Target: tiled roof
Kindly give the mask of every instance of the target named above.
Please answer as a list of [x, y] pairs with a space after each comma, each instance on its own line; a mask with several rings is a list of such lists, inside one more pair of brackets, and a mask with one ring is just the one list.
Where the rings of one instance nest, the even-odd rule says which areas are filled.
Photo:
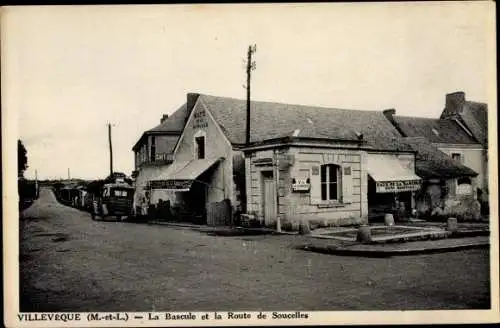
[[[397, 150], [394, 145], [400, 136], [397, 131], [380, 111], [369, 111], [338, 109], [256, 101], [251, 101], [251, 142], [258, 142], [266, 140], [293, 136], [305, 138], [313, 138], [352, 141], [358, 141], [357, 133], [361, 133], [368, 145], [381, 150]], [[245, 143], [246, 129], [246, 101], [232, 98], [213, 96], [201, 94], [199, 99], [210, 111], [232, 144], [241, 145]], [[406, 150], [411, 151], [407, 146]]]
[[403, 138], [403, 142], [410, 146], [416, 153], [415, 170], [416, 174], [425, 179], [436, 178], [448, 179], [469, 176], [477, 176], [476, 172], [453, 159], [437, 148], [428, 140], [422, 137], [417, 138]]
[[478, 143], [474, 138], [467, 134], [463, 128], [456, 122], [452, 120], [415, 117], [399, 116], [393, 116], [395, 122], [406, 137], [423, 137], [427, 139], [432, 143], [468, 144], [474, 144]]
[[184, 124], [189, 115], [186, 104], [183, 104], [180, 108], [173, 112], [165, 121], [153, 128], [145, 132], [175, 132], [182, 133], [183, 127], [184, 129]]
[[189, 115], [186, 104], [184, 104], [175, 111], [164, 121], [155, 127], [151, 129], [144, 132], [140, 138], [132, 148], [135, 151], [142, 142], [147, 135], [156, 134], [166, 134], [171, 135], [171, 138], [168, 138], [166, 147], [169, 148], [171, 145], [171, 150], [172, 152], [179, 138], [182, 133], [185, 123]]

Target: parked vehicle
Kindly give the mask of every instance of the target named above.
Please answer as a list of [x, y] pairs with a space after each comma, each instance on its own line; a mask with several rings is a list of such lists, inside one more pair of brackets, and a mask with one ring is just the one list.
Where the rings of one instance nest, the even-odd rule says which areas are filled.
[[91, 216], [94, 221], [99, 216], [103, 219], [110, 216], [114, 216], [118, 222], [124, 217], [132, 216], [133, 212], [133, 202], [134, 188], [128, 184], [123, 182], [106, 183], [97, 193], [94, 193], [91, 211]]

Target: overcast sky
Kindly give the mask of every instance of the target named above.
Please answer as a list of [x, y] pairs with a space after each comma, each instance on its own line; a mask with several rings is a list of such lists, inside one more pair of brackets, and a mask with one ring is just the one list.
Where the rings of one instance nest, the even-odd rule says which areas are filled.
[[72, 177], [87, 178], [104, 177], [109, 171], [106, 122], [113, 122], [114, 170], [131, 174], [134, 163], [131, 149], [144, 130], [157, 126], [163, 113], [170, 113], [184, 103], [187, 91], [245, 99], [245, 60], [248, 44], [257, 44], [256, 63], [252, 84], [252, 99], [321, 106], [369, 110], [396, 108], [398, 114], [438, 117], [444, 105], [445, 93], [464, 90], [468, 99], [485, 102], [489, 101], [488, 81], [495, 56], [490, 25], [494, 10], [492, 3], [470, 3], [423, 4], [416, 3], [291, 5], [116, 6], [26, 7], [4, 8], [2, 27], [3, 50], [2, 55], [3, 108], [18, 113], [19, 136], [28, 150], [28, 177], [33, 177], [36, 168], [40, 178], [66, 177], [70, 167]]

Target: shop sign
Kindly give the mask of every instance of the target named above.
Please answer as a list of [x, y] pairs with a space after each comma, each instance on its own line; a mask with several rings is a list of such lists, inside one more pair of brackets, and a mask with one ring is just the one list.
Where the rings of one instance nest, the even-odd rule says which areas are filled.
[[151, 181], [151, 188], [154, 189], [159, 189], [178, 190], [189, 190], [193, 182], [193, 180], [154, 180], [156, 181]]
[[292, 181], [292, 191], [295, 192], [308, 192], [310, 189], [310, 180], [307, 178], [293, 178]]
[[376, 193], [390, 193], [399, 192], [414, 191], [420, 189], [421, 180], [411, 180], [407, 181], [390, 181], [376, 182]]

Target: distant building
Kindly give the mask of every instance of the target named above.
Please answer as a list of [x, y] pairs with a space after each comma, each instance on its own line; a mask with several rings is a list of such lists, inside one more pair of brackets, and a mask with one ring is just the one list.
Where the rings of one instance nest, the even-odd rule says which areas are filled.
[[425, 188], [441, 189], [440, 193], [434, 192], [434, 200], [444, 196], [444, 201], [467, 197], [475, 199], [480, 194], [484, 197], [488, 194], [487, 137], [487, 104], [466, 101], [464, 92], [456, 92], [446, 95], [446, 104], [440, 118], [430, 118], [398, 116], [394, 109], [385, 110], [384, 114], [402, 136], [405, 143], [418, 152], [416, 161], [417, 167], [416, 173], [427, 181]]

